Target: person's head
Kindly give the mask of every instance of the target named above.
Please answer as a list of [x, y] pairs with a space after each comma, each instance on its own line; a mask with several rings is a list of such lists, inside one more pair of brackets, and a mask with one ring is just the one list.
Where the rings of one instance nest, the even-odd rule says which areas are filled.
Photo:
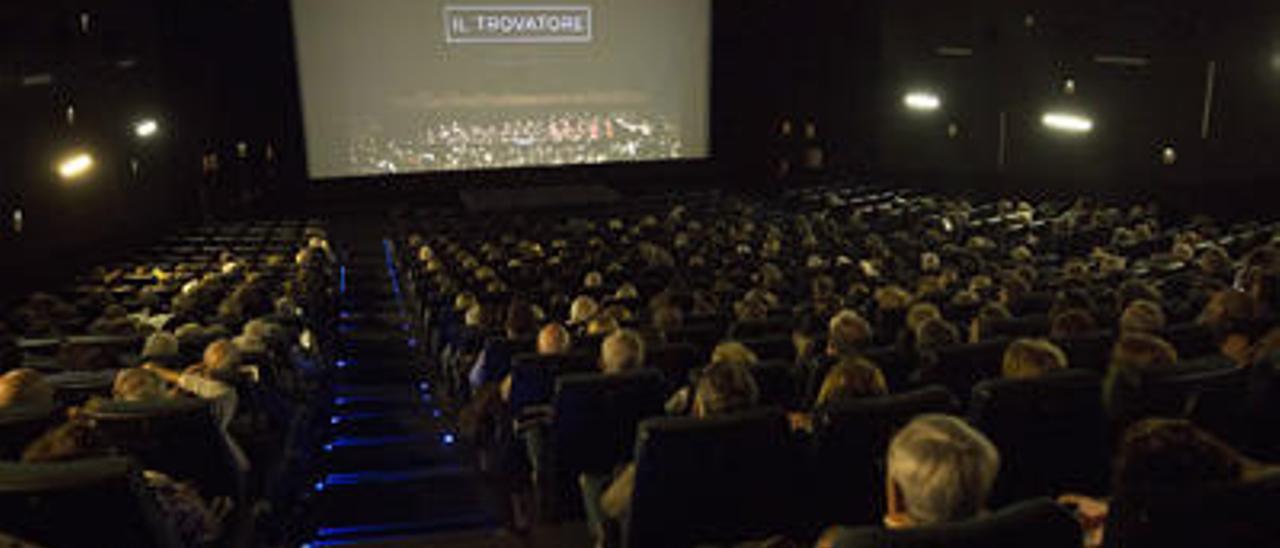
[[590, 321], [599, 311], [600, 307], [595, 299], [586, 295], [581, 295], [574, 299], [570, 307], [570, 317], [568, 323], [571, 325], [582, 325]]
[[603, 372], [609, 374], [639, 369], [644, 366], [645, 354], [645, 349], [643, 340], [639, 334], [634, 331], [626, 329], [618, 329], [601, 342], [600, 365]]
[[917, 351], [922, 352], [932, 351], [942, 347], [960, 343], [960, 332], [954, 325], [940, 318], [930, 318], [919, 325], [915, 332], [915, 346]]
[[584, 289], [598, 289], [603, 286], [604, 280], [602, 273], [598, 271], [591, 271], [584, 276], [583, 285]]
[[911, 294], [900, 286], [894, 285], [877, 288], [874, 293], [873, 297], [878, 309], [882, 311], [906, 309], [910, 304], [912, 300]]
[[970, 322], [969, 329], [969, 340], [973, 343], [981, 342], [991, 336], [992, 325], [998, 322], [1011, 319], [1012, 315], [1006, 306], [998, 302], [989, 302], [981, 307]]
[[651, 322], [653, 327], [658, 331], [665, 334], [680, 330], [683, 326], [684, 316], [680, 308], [672, 304], [663, 304], [654, 308], [651, 314]]
[[936, 414], [926, 414], [917, 417], [895, 435], [890, 444], [887, 456], [887, 477], [890, 515], [886, 520], [902, 525], [917, 526], [957, 521], [973, 517], [983, 510], [999, 469], [1000, 457], [997, 449], [988, 438], [958, 417]]
[[734, 309], [735, 319], [740, 322], [761, 322], [766, 320], [768, 315], [768, 304], [763, 299], [755, 298], [745, 298], [734, 303]]
[[1145, 333], [1136, 332], [1132, 333], [1123, 333], [1114, 345], [1111, 356], [1110, 369], [1117, 370], [1144, 372], [1173, 366], [1178, 362], [1178, 356], [1176, 350], [1172, 345], [1160, 337]]
[[517, 299], [513, 299], [508, 308], [504, 327], [508, 338], [514, 339], [524, 337], [534, 333], [537, 328], [536, 318], [532, 306], [523, 300]]
[[712, 353], [711, 358], [711, 364], [728, 363], [732, 363], [744, 366], [752, 366], [757, 364], [759, 360], [755, 352], [740, 342], [734, 341], [728, 341], [717, 344]]
[[827, 354], [833, 356], [854, 356], [859, 354], [864, 348], [870, 344], [873, 336], [871, 325], [863, 318], [854, 311], [846, 309], [839, 312], [833, 316], [828, 325], [828, 335]]
[[1150, 301], [1157, 304], [1163, 301], [1163, 297], [1159, 290], [1146, 281], [1135, 279], [1124, 280], [1116, 291], [1117, 307], [1118, 310], [1125, 310], [1133, 301], [1142, 300]]
[[114, 400], [135, 402], [152, 401], [167, 398], [165, 383], [157, 375], [143, 368], [129, 368], [118, 371], [115, 377], [112, 388], [112, 395]]
[[1197, 323], [1204, 326], [1219, 336], [1223, 336], [1241, 329], [1255, 317], [1254, 301], [1246, 293], [1233, 289], [1227, 289], [1215, 293], [1206, 304], [1197, 319]]
[[1202, 273], [1214, 277], [1225, 277], [1230, 275], [1232, 266], [1232, 260], [1229, 253], [1222, 247], [1218, 245], [1211, 245], [1199, 254], [1196, 260], [1197, 266]]
[[540, 355], [559, 355], [564, 354], [570, 351], [572, 344], [572, 337], [568, 330], [562, 325], [558, 323], [549, 323], [540, 330], [537, 340], [537, 353]]
[[1097, 326], [1093, 317], [1088, 311], [1078, 308], [1065, 309], [1051, 319], [1050, 336], [1054, 338], [1067, 338], [1086, 334], [1096, 330]]
[[1065, 369], [1068, 365], [1068, 360], [1064, 351], [1048, 340], [1024, 338], [1013, 341], [1006, 349], [1003, 357], [1002, 366], [1003, 377], [1007, 379], [1030, 379], [1040, 377], [1050, 372]]
[[1129, 303], [1124, 310], [1119, 321], [1119, 328], [1122, 333], [1134, 332], [1154, 334], [1162, 331], [1166, 324], [1165, 314], [1158, 303], [1143, 299], [1138, 299]]
[[241, 352], [232, 341], [224, 338], [214, 341], [207, 346], [203, 354], [202, 364], [205, 370], [211, 373], [226, 374], [232, 372], [241, 364]]
[[90, 456], [100, 447], [93, 427], [87, 421], [71, 420], [47, 432], [26, 447], [22, 452], [21, 461], [25, 463], [38, 463], [68, 461]]
[[54, 387], [37, 371], [27, 368], [20, 368], [8, 372], [0, 377], [0, 409], [20, 407], [31, 407], [50, 408], [54, 406]]
[[600, 314], [593, 318], [587, 323], [586, 334], [589, 337], [596, 337], [605, 336], [618, 330], [620, 327], [619, 321], [611, 315]]
[[888, 392], [887, 383], [883, 374], [875, 364], [865, 358], [857, 357], [845, 357], [832, 368], [824, 378], [815, 401], [815, 406], [823, 406], [868, 397], [885, 396]]
[[730, 413], [749, 409], [758, 403], [759, 391], [754, 378], [749, 370], [743, 365], [731, 362], [711, 364], [702, 370], [696, 383], [693, 410], [694, 416], [705, 417]]
[[940, 309], [934, 304], [930, 302], [917, 302], [908, 309], [906, 316], [906, 326], [911, 332], [915, 332], [925, 321], [932, 319], [940, 319], [942, 316]]
[[171, 360], [179, 357], [179, 339], [174, 335], [165, 331], [157, 331], [149, 336], [145, 341], [141, 356], [143, 359], [154, 360]]
[[1215, 437], [1186, 420], [1165, 418], [1147, 418], [1135, 423], [1126, 430], [1117, 453], [1113, 481], [1115, 495], [1150, 495], [1154, 492], [1175, 493], [1198, 487], [1235, 482], [1241, 480], [1251, 463], [1236, 451]]

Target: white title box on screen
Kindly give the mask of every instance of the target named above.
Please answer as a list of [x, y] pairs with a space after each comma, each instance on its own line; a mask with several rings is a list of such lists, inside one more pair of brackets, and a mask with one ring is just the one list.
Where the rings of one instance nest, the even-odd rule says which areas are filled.
[[555, 5], [539, 6], [468, 5], [464, 6], [447, 6], [443, 9], [446, 41], [451, 44], [508, 44], [531, 43], [590, 43], [593, 39], [592, 7], [588, 6]]

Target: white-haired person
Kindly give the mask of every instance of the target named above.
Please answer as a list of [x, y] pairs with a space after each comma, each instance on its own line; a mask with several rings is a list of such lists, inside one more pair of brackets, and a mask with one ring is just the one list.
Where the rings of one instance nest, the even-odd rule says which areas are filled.
[[[1000, 463], [999, 451], [986, 436], [958, 417], [939, 414], [925, 414], [917, 417], [895, 435], [889, 446], [886, 459], [886, 513], [883, 518], [884, 526], [891, 529], [901, 529], [961, 521], [973, 518], [986, 511], [987, 500], [995, 481]], [[822, 548], [837, 546], [844, 529], [836, 526], [824, 533], [818, 544]]]

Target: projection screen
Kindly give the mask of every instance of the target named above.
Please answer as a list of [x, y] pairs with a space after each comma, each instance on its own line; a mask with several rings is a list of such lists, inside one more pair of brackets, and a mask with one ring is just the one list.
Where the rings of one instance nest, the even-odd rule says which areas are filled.
[[549, 2], [454, 0], [293, 0], [292, 7], [309, 172], [312, 180], [385, 174], [706, 158], [709, 153], [709, 116], [711, 0], [580, 0]]

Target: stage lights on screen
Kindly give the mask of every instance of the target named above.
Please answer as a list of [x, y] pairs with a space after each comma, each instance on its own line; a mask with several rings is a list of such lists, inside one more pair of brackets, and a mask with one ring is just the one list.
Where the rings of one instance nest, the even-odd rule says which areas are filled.
[[141, 139], [149, 139], [157, 135], [159, 131], [159, 123], [154, 119], [148, 118], [137, 121], [133, 127], [133, 132], [135, 136]]
[[87, 152], [82, 151], [69, 154], [61, 159], [58, 163], [57, 168], [57, 173], [63, 180], [70, 181], [77, 180], [82, 178], [91, 172], [95, 164], [94, 158]]
[[908, 93], [904, 96], [903, 103], [908, 109], [919, 112], [930, 112], [938, 110], [942, 104], [941, 99], [938, 95], [928, 92], [918, 91]]
[[1065, 133], [1076, 134], [1086, 134], [1092, 131], [1094, 127], [1094, 123], [1091, 118], [1079, 114], [1064, 112], [1057, 112], [1051, 111], [1044, 114], [1041, 119], [1043, 125], [1049, 129]]

